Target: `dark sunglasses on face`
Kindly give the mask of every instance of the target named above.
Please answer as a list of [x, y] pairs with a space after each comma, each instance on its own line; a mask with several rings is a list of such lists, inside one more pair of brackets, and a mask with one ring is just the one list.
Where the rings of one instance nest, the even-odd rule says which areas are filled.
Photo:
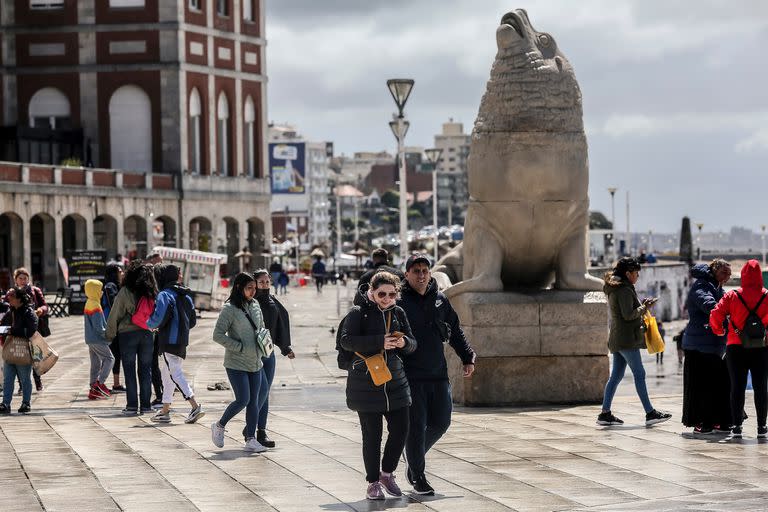
[[376, 293], [377, 297], [382, 299], [386, 297], [388, 297], [394, 300], [397, 296], [397, 292], [388, 292], [380, 291]]

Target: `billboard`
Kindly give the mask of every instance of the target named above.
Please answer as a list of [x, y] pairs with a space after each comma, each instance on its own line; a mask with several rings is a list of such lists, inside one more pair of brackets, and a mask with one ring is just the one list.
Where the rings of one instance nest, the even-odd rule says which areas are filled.
[[96, 279], [103, 280], [104, 278], [107, 261], [107, 254], [105, 250], [73, 250], [66, 253], [66, 261], [69, 287], [73, 290], [72, 297], [70, 301], [70, 314], [81, 314], [86, 300], [84, 289], [85, 282], [89, 279]]
[[305, 183], [305, 143], [269, 143], [269, 166], [271, 181], [271, 188], [272, 194], [304, 194], [306, 190]]

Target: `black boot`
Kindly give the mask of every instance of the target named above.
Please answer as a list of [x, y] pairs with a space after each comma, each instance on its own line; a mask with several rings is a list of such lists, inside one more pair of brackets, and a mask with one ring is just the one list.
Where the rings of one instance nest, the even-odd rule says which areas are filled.
[[256, 438], [259, 443], [264, 446], [268, 448], [275, 448], [276, 443], [270, 439], [267, 435], [265, 430], [258, 429]]

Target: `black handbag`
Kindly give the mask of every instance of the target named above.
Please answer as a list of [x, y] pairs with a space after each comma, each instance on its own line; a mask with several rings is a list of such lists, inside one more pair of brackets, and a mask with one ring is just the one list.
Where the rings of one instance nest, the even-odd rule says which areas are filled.
[[46, 337], [50, 336], [51, 332], [49, 324], [49, 315], [44, 315], [38, 318], [38, 326], [37, 330], [41, 336]]

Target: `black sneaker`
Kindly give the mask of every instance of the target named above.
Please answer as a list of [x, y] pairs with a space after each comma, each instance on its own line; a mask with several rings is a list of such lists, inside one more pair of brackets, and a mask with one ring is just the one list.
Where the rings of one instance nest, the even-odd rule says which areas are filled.
[[624, 423], [622, 420], [615, 416], [609, 411], [605, 412], [601, 412], [598, 416], [596, 423], [598, 425], [604, 426], [619, 425], [623, 425]]
[[742, 428], [739, 424], [738, 426], [733, 426], [731, 430], [731, 433], [730, 438], [735, 439], [741, 439], [742, 437]]
[[18, 408], [18, 413], [22, 414], [26, 414], [30, 412], [31, 410], [30, 404], [23, 402], [22, 403], [19, 409]]
[[0, 414], [6, 415], [11, 414], [11, 409], [3, 403], [0, 403]]
[[427, 480], [424, 474], [415, 478], [412, 485], [415, 493], [422, 495], [434, 495], [434, 490]]
[[764, 425], [765, 426], [758, 426], [757, 431], [757, 438], [760, 439], [764, 439], [768, 437], [768, 427]]
[[259, 429], [256, 436], [257, 441], [262, 445], [268, 448], [274, 448], [276, 445], [276, 443], [268, 437], [266, 431]]
[[408, 467], [406, 463], [406, 479], [412, 487], [413, 486], [415, 485], [415, 480], [413, 476], [412, 472], [409, 466]]
[[673, 416], [669, 413], [661, 412], [654, 409], [650, 412], [646, 414], [646, 426], [650, 426], [667, 421]]
[[158, 398], [155, 398], [151, 403], [151, 409], [155, 410], [160, 409], [163, 407], [163, 403], [162, 399]]

